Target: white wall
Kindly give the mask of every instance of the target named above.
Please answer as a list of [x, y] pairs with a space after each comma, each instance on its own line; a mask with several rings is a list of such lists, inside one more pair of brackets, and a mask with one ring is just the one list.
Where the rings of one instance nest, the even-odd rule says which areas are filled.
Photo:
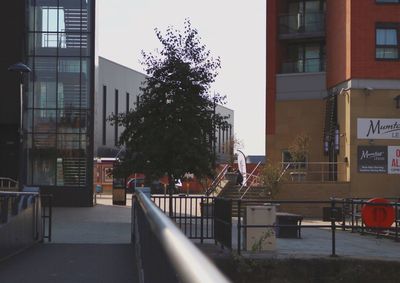
[[[111, 61], [103, 57], [99, 57], [98, 82], [98, 91], [96, 92], [95, 103], [94, 142], [94, 156], [97, 156], [97, 151], [98, 147], [104, 147], [115, 148], [114, 127], [107, 120], [106, 133], [106, 145], [103, 145], [103, 86], [107, 86], [107, 91], [106, 116], [108, 117], [115, 112], [115, 90], [118, 89], [118, 113], [126, 113], [126, 92], [130, 94], [129, 107], [134, 109], [137, 97], [140, 93], [140, 88], [146, 77], [146, 75]], [[123, 129], [119, 126], [118, 133], [120, 134]]]

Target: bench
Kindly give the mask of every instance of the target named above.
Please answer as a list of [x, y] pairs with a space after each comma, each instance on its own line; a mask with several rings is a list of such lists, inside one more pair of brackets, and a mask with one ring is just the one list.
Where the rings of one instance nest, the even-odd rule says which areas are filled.
[[[301, 237], [301, 223], [303, 219], [301, 215], [289, 213], [280, 212], [276, 213], [277, 236], [279, 238], [296, 238], [300, 239]], [[287, 225], [292, 225], [290, 226], [285, 226]], [[284, 226], [279, 226], [282, 225]]]

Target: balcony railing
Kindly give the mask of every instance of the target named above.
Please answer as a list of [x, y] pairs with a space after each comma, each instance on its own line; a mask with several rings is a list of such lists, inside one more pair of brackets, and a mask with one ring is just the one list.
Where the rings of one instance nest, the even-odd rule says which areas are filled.
[[314, 13], [302, 13], [281, 15], [279, 18], [279, 27], [280, 37], [305, 36], [323, 36], [325, 32], [325, 13], [321, 12], [316, 12]]
[[289, 182], [343, 182], [347, 181], [347, 162], [282, 162], [282, 172], [283, 180]]
[[305, 59], [287, 62], [282, 63], [281, 72], [282, 73], [295, 73], [316, 72], [321, 72], [325, 71], [325, 60], [321, 58], [313, 58], [309, 59]]

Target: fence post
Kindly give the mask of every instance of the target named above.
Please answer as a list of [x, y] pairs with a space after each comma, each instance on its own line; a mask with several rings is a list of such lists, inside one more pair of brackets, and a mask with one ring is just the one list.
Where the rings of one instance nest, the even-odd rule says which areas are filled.
[[399, 219], [398, 220], [399, 212], [399, 204], [398, 200], [395, 204], [395, 241], [397, 242], [399, 241], [398, 232], [399, 227], [398, 223]]
[[237, 236], [238, 241], [237, 246], [239, 256], [241, 253], [241, 201], [242, 200], [238, 199], [238, 222], [237, 226], [238, 234], [238, 238]]
[[354, 228], [355, 212], [354, 202], [352, 198], [351, 200], [351, 226], [352, 224], [351, 232], [353, 233], [355, 229]]
[[343, 198], [342, 201], [342, 231], [345, 231], [346, 229], [346, 212], [347, 208], [348, 208], [346, 199]]
[[331, 201], [331, 221], [332, 239], [332, 251], [331, 255], [332, 257], [336, 257], [336, 245], [335, 241], [336, 241], [335, 237], [335, 233], [336, 227], [334, 215], [335, 207], [335, 201], [333, 198]]
[[204, 230], [203, 226], [204, 224], [204, 220], [203, 218], [206, 214], [206, 209], [204, 203], [204, 199], [205, 198], [201, 197], [200, 208], [200, 220], [201, 224], [200, 231], [201, 235], [200, 236], [201, 243], [203, 243], [204, 237]]

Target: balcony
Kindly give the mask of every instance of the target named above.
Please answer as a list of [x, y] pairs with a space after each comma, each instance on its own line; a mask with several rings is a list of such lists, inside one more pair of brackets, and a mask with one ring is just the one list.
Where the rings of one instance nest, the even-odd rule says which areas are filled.
[[321, 12], [316, 12], [314, 13], [302, 13], [281, 15], [279, 18], [279, 38], [282, 39], [311, 38], [310, 37], [325, 37], [325, 13]]
[[325, 70], [325, 60], [322, 58], [311, 58], [309, 59], [303, 59], [294, 61], [284, 62], [282, 63], [281, 72], [279, 72], [283, 74], [292, 73], [305, 73], [320, 72], [324, 72]]

